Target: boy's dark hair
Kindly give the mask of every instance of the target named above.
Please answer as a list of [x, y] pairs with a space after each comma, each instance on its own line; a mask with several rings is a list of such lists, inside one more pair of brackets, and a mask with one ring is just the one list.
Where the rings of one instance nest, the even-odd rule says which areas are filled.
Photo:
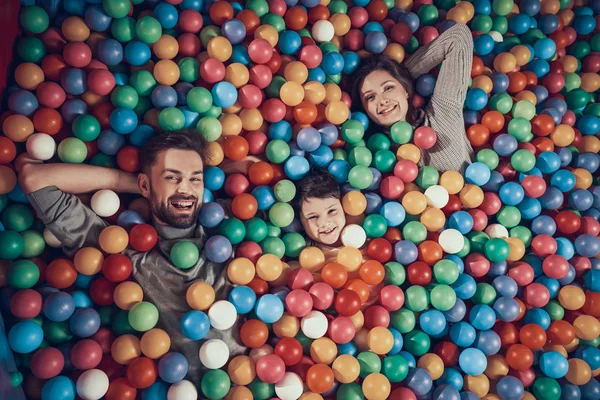
[[330, 198], [335, 198], [340, 199], [340, 187], [335, 178], [331, 175], [327, 169], [319, 168], [314, 168], [303, 178], [297, 184], [298, 189], [297, 196], [297, 205], [300, 206], [302, 202], [309, 198], [317, 198], [321, 199]]
[[179, 131], [165, 132], [149, 139], [142, 147], [139, 153], [140, 170], [143, 173], [149, 174], [152, 166], [155, 162], [159, 152], [169, 149], [189, 150], [198, 152], [204, 164], [206, 157], [206, 146], [204, 140], [196, 130], [180, 130]]
[[414, 94], [414, 88], [412, 78], [407, 67], [403, 64], [397, 62], [394, 58], [383, 55], [375, 55], [361, 60], [361, 64], [349, 79], [350, 89], [350, 94], [353, 108], [362, 109], [361, 95], [360, 90], [364, 80], [368, 74], [376, 70], [381, 70], [386, 71], [402, 84], [408, 95], [408, 110], [406, 116], [406, 121], [413, 126], [417, 119], [417, 111], [412, 104], [412, 98]]

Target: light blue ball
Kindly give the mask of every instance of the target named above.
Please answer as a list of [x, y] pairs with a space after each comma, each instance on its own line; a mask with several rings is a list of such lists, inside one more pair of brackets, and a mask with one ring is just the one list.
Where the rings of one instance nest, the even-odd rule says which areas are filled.
[[459, 365], [462, 370], [467, 374], [474, 376], [480, 375], [484, 372], [487, 367], [487, 359], [485, 355], [481, 350], [473, 348], [467, 348], [460, 353], [459, 360]]
[[196, 310], [191, 311], [183, 315], [180, 322], [180, 326], [182, 334], [187, 338], [191, 340], [200, 340], [204, 338], [210, 329], [210, 321], [208, 317], [204, 312]]

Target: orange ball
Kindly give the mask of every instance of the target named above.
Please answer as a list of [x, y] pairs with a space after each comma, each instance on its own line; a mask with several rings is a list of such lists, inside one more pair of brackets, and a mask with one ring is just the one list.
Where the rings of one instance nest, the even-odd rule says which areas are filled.
[[104, 257], [101, 251], [96, 248], [92, 247], [85, 247], [78, 250], [74, 257], [74, 265], [78, 272], [84, 275], [94, 275], [100, 272], [104, 261]]
[[23, 63], [18, 65], [15, 71], [14, 75], [16, 83], [22, 88], [28, 90], [35, 90], [39, 84], [44, 81], [44, 73], [42, 69], [38, 65], [31, 63]]
[[241, 285], [246, 285], [254, 279], [255, 275], [255, 269], [254, 265], [250, 260], [246, 258], [240, 257], [241, 258], [236, 258], [231, 261], [228, 266], [228, 272], [227, 270], [228, 277], [234, 284]]
[[282, 274], [283, 268], [282, 261], [276, 256], [272, 254], [264, 254], [257, 260], [256, 265], [256, 273], [259, 278], [263, 280], [268, 282], [276, 280]]
[[251, 165], [249, 169], [248, 174], [251, 183], [257, 186], [266, 185], [270, 184], [274, 177], [274, 171], [272, 166], [268, 162], [260, 161]]
[[429, 265], [433, 265], [437, 262], [441, 260], [443, 256], [443, 251], [441, 247], [436, 241], [427, 240], [418, 245], [418, 249], [419, 259]]
[[310, 349], [310, 353], [311, 357], [316, 363], [329, 364], [333, 363], [337, 356], [338, 350], [336, 344], [330, 339], [326, 337], [322, 337], [315, 340], [311, 343]]
[[135, 282], [131, 281], [120, 282], [115, 289], [113, 293], [113, 299], [115, 303], [120, 309], [125, 310], [129, 310], [136, 304], [143, 300], [143, 291], [140, 285]]
[[100, 246], [105, 252], [113, 254], [119, 253], [123, 251], [127, 247], [129, 239], [127, 231], [123, 228], [115, 225], [111, 225], [103, 229], [99, 237], [99, 242]]
[[27, 117], [19, 114], [11, 115], [5, 119], [2, 125], [2, 129], [7, 138], [15, 142], [25, 142], [34, 132], [34, 125], [32, 121]]
[[507, 73], [512, 72], [515, 68], [517, 64], [517, 60], [513, 54], [506, 52], [504, 52], [497, 55], [494, 59], [493, 63], [494, 69], [498, 72]]
[[521, 343], [533, 350], [537, 350], [542, 348], [546, 343], [547, 338], [545, 330], [541, 326], [537, 324], [526, 324], [520, 329], [519, 335]]
[[227, 368], [228, 374], [231, 379], [231, 381], [237, 385], [249, 385], [256, 376], [255, 363], [249, 356], [241, 355], [233, 358], [230, 362]]
[[514, 344], [507, 349], [506, 354], [506, 360], [509, 366], [514, 369], [518, 371], [523, 371], [531, 367], [533, 364], [534, 359], [533, 354], [530, 348], [522, 344]]
[[361, 304], [364, 304], [368, 300], [370, 295], [370, 291], [369, 287], [367, 283], [360, 279], [354, 279], [349, 281], [343, 289], [348, 289], [353, 291], [358, 294], [361, 300]]
[[343, 265], [336, 262], [331, 262], [326, 265], [321, 271], [321, 276], [324, 282], [328, 284], [335, 289], [338, 289], [344, 286], [347, 281], [348, 277], [348, 273], [346, 269]]
[[180, 76], [180, 71], [178, 65], [173, 61], [168, 59], [164, 59], [157, 62], [154, 66], [153, 74], [157, 82], [163, 85], [174, 85], [179, 80]]
[[324, 364], [316, 364], [311, 366], [308, 370], [306, 374], [306, 383], [309, 389], [313, 392], [321, 394], [326, 392], [332, 388], [334, 384], [334, 374], [331, 368]]
[[243, 220], [247, 220], [253, 218], [258, 210], [258, 204], [256, 199], [251, 194], [247, 193], [241, 193], [234, 198], [231, 205], [233, 215], [237, 218]]
[[125, 365], [136, 359], [141, 356], [141, 347], [140, 340], [135, 336], [130, 334], [126, 334], [118, 337], [114, 340], [111, 346], [111, 356], [117, 363]]
[[171, 346], [171, 340], [169, 335], [162, 329], [155, 328], [145, 332], [142, 337], [140, 343], [141, 350], [144, 355], [145, 356], [152, 359], [157, 359], [161, 357], [166, 354], [169, 350]]
[[269, 333], [269, 329], [265, 323], [257, 319], [250, 319], [245, 322], [240, 329], [240, 337], [243, 344], [248, 347], [252, 348], [256, 348], [260, 347], [264, 345], [268, 339]]
[[317, 107], [310, 100], [306, 99], [301, 102], [301, 103], [294, 107], [293, 114], [296, 121], [300, 124], [312, 124], [316, 120], [317, 116]]
[[285, 312], [284, 312], [281, 318], [272, 325], [272, 329], [274, 334], [279, 338], [290, 337], [295, 337], [300, 330], [300, 323], [299, 319]]
[[204, 311], [208, 309], [214, 303], [215, 299], [215, 291], [212, 286], [207, 283], [203, 281], [196, 281], [189, 286], [186, 292], [186, 300], [188, 304], [192, 309], [197, 310]]
[[383, 265], [379, 261], [373, 260], [369, 260], [363, 263], [359, 269], [359, 276], [366, 284], [371, 285], [377, 285], [382, 282], [385, 277], [385, 269]]
[[63, 258], [58, 258], [53, 261], [46, 267], [45, 276], [47, 283], [51, 286], [58, 289], [65, 289], [74, 284], [77, 277], [77, 271], [70, 260]]
[[89, 38], [90, 34], [90, 29], [82, 18], [75, 16], [68, 16], [63, 22], [61, 28], [62, 33], [65, 38], [69, 41], [77, 41], [81, 42], [85, 41]]

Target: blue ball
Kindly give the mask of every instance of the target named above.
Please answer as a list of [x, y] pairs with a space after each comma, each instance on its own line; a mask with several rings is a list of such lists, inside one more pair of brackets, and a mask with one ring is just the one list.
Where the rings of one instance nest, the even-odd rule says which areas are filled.
[[308, 160], [304, 157], [295, 155], [287, 159], [284, 165], [284, 170], [288, 178], [292, 180], [298, 180], [303, 178], [310, 170], [310, 166]]
[[131, 109], [121, 107], [117, 107], [111, 114], [110, 119], [111, 128], [116, 132], [120, 134], [128, 134], [134, 131], [137, 126], [138, 122], [138, 118], [136, 113]]
[[31, 116], [37, 109], [39, 105], [37, 98], [33, 93], [27, 90], [19, 90], [10, 94], [8, 101], [8, 106], [9, 110], [17, 114], [23, 114], [21, 115]]
[[86, 6], [84, 17], [86, 23], [90, 29], [94, 31], [101, 32], [105, 31], [109, 29], [112, 21], [112, 17], [107, 14], [102, 6], [95, 4]]
[[285, 30], [280, 36], [278, 43], [278, 47], [281, 53], [288, 55], [293, 55], [297, 53], [300, 49], [302, 45], [302, 41], [300, 35], [296, 32], [292, 30]]
[[532, 232], [537, 235], [546, 234], [553, 236], [556, 231], [557, 227], [555, 221], [550, 216], [542, 215], [535, 218], [532, 222], [531, 226]]
[[284, 310], [284, 306], [282, 300], [275, 295], [271, 294], [265, 294], [259, 298], [255, 305], [255, 309], [257, 317], [262, 321], [268, 324], [273, 323], [279, 320], [283, 314]]
[[523, 397], [524, 393], [524, 387], [522, 383], [518, 378], [511, 376], [505, 376], [500, 379], [496, 385], [496, 391], [500, 397], [504, 400], [519, 400]]
[[580, 256], [587, 257], [591, 258], [596, 256], [600, 251], [600, 240], [596, 236], [589, 234], [584, 234], [576, 237], [575, 240], [575, 249]]
[[433, 393], [433, 400], [460, 400], [460, 394], [458, 390], [452, 386], [447, 384], [445, 385], [441, 385], [436, 388]]
[[423, 74], [417, 79], [416, 83], [415, 88], [418, 94], [424, 97], [430, 97], [433, 93], [436, 83], [436, 79], [430, 74]]
[[232, 62], [240, 63], [244, 65], [249, 65], [250, 61], [251, 61], [249, 56], [247, 47], [242, 44], [234, 44], [233, 47], [232, 57], [231, 58]]
[[525, 196], [524, 188], [519, 184], [515, 182], [508, 182], [501, 186], [498, 194], [500, 198], [505, 205], [515, 206], [522, 202]]
[[212, 166], [206, 168], [204, 172], [204, 183], [205, 187], [212, 191], [216, 191], [220, 190], [223, 186], [225, 182], [225, 174], [221, 168]]
[[492, 81], [493, 85], [492, 90], [493, 93], [500, 93], [504, 92], [508, 89], [509, 83], [509, 79], [507, 75], [503, 73], [498, 72], [494, 72], [491, 76]]
[[545, 330], [548, 328], [551, 322], [551, 319], [547, 311], [541, 308], [532, 308], [527, 311], [524, 316], [524, 324], [536, 324], [540, 326]]
[[554, 351], [549, 351], [543, 353], [539, 358], [539, 366], [543, 373], [547, 376], [554, 379], [559, 379], [565, 376], [569, 370], [569, 366], [568, 361], [561, 353]]
[[535, 56], [541, 59], [545, 60], [549, 60], [555, 55], [556, 51], [556, 44], [552, 39], [548, 38], [543, 38], [538, 40], [533, 44]]
[[238, 94], [237, 90], [234, 85], [229, 82], [225, 81], [221, 81], [214, 85], [211, 91], [213, 99], [213, 103], [217, 106], [222, 108], [226, 108], [234, 105], [237, 100]]
[[141, 400], [162, 400], [167, 399], [168, 391], [170, 385], [160, 380], [156, 380], [154, 384], [147, 388], [141, 391]]
[[113, 156], [117, 154], [118, 150], [125, 145], [125, 138], [123, 135], [119, 134], [112, 130], [105, 130], [100, 133], [97, 140], [98, 149], [103, 153], [107, 155]]
[[[63, 118], [64, 122], [71, 124], [76, 117], [83, 114], [87, 114], [88, 108], [87, 104], [83, 101], [79, 99], [67, 99], [61, 107], [61, 114]], [[10, 105], [10, 99], [9, 102]]]
[[578, 347], [575, 353], [576, 357], [584, 360], [590, 367], [593, 370], [600, 368], [600, 349], [587, 345], [582, 346]]
[[[233, 44], [237, 44], [242, 42], [246, 35], [246, 29], [244, 24], [240, 20], [236, 19], [232, 19], [227, 21], [222, 25], [221, 29], [221, 33]], [[282, 33], [280, 39], [284, 38], [284, 35]], [[291, 32], [287, 31], [283, 33]], [[284, 39], [288, 39], [287, 37]]]
[[493, 144], [493, 148], [496, 153], [501, 156], [506, 157], [512, 155], [518, 148], [518, 143], [516, 138], [511, 135], [507, 134], [501, 134], [494, 140]]
[[60, 375], [53, 378], [45, 382], [42, 389], [41, 396], [42, 400], [74, 400], [76, 391], [75, 385], [72, 380], [65, 376]]
[[491, 171], [490, 178], [488, 182], [484, 185], [483, 184], [482, 189], [485, 191], [489, 191], [497, 193], [500, 189], [501, 185], [505, 183], [505, 179], [504, 178], [500, 172], [493, 170], [495, 171]]
[[404, 208], [400, 203], [393, 201], [384, 204], [381, 208], [379, 212], [386, 220], [388, 226], [393, 227], [397, 227], [404, 222], [406, 215]]
[[523, 0], [520, 4], [521, 11], [526, 14], [530, 16], [534, 16], [539, 12], [541, 7], [541, 3], [540, 0]]
[[222, 263], [228, 260], [232, 253], [232, 245], [230, 241], [225, 237], [221, 235], [216, 235], [209, 238], [206, 242], [204, 249], [204, 253], [209, 260], [216, 263]]
[[558, 189], [554, 187], [548, 187], [546, 191], [539, 199], [541, 204], [544, 209], [551, 210], [555, 210], [559, 208], [562, 204], [564, 199], [562, 192]]
[[522, 35], [530, 29], [530, 17], [526, 14], [516, 14], [510, 19], [509, 24], [509, 30], [513, 33], [517, 35]]
[[355, 52], [351, 51], [345, 51], [343, 54], [344, 62], [344, 66], [343, 73], [347, 75], [349, 75], [353, 73], [357, 69], [360, 64], [360, 57]]
[[146, 44], [138, 40], [131, 40], [125, 47], [125, 58], [128, 63], [134, 66], [141, 66], [145, 64], [150, 60], [151, 56], [151, 52], [150, 47]]
[[321, 67], [325, 74], [330, 75], [336, 75], [342, 72], [344, 68], [344, 64], [345, 62], [344, 58], [340, 53], [336, 52], [329, 52], [324, 55], [321, 63]]
[[401, 264], [408, 265], [412, 263], [417, 260], [418, 255], [418, 251], [417, 247], [413, 242], [406, 240], [401, 240], [394, 245], [395, 260]]
[[561, 166], [561, 160], [559, 155], [553, 152], [543, 152], [538, 155], [536, 162], [536, 167], [544, 174], [551, 174], [559, 170]]
[[151, 137], [155, 136], [155, 131], [151, 126], [144, 124], [139, 124], [129, 136], [129, 140], [131, 144], [137, 147], [142, 147]]
[[448, 222], [448, 227], [452, 229], [456, 229], [457, 230], [464, 235], [465, 234], [469, 233], [472, 229], [474, 225], [474, 221], [472, 216], [468, 212], [464, 211], [459, 211], [454, 213], [449, 217]]
[[483, 304], [478, 304], [473, 307], [469, 313], [469, 320], [474, 327], [479, 330], [487, 330], [491, 329], [494, 325], [496, 319], [496, 315], [494, 311], [490, 306]]
[[497, 315], [500, 320], [506, 322], [512, 322], [518, 318], [520, 312], [520, 308], [518, 303], [513, 298], [509, 297], [498, 297], [492, 306]]
[[327, 78], [325, 73], [322, 68], [318, 67], [309, 70], [307, 81], [316, 81], [324, 84]]
[[304, 151], [309, 152], [315, 151], [321, 144], [321, 134], [315, 128], [307, 127], [300, 130], [297, 135], [296, 140], [298, 147]]
[[[540, 78], [548, 74], [550, 70], [550, 67], [548, 61], [541, 59], [535, 59], [528, 64], [528, 70], [532, 72], [539, 78]], [[534, 51], [532, 53], [535, 55]]]
[[458, 299], [466, 300], [472, 298], [475, 294], [477, 287], [476, 283], [473, 277], [464, 273], [459, 275], [459, 276], [455, 282], [450, 285], [455, 291]]
[[[321, 136], [321, 144], [326, 146], [330, 146], [337, 140], [338, 134], [338, 130], [336, 126], [330, 123], [326, 123], [317, 130]], [[291, 135], [291, 125], [290, 127], [290, 137]], [[351, 114], [354, 116], [356, 113]], [[358, 119], [357, 117], [352, 119]]]
[[474, 39], [474, 49], [478, 56], [484, 56], [489, 54], [493, 51], [495, 43], [492, 37], [488, 34], [481, 34]]
[[176, 383], [184, 379], [188, 371], [188, 362], [185, 356], [178, 352], [169, 352], [160, 359], [157, 366], [159, 377], [164, 381], [168, 383]]
[[79, 308], [74, 312], [69, 321], [69, 325], [72, 333], [77, 337], [86, 338], [95, 334], [100, 327], [100, 316], [96, 310], [92, 308]]
[[518, 292], [518, 286], [514, 279], [508, 276], [498, 276], [493, 280], [492, 284], [497, 293], [501, 296], [508, 297], [515, 297]]
[[433, 336], [438, 335], [443, 332], [446, 327], [446, 320], [444, 314], [440, 311], [434, 309], [428, 310], [422, 313], [419, 318], [419, 323], [422, 330], [427, 334]]
[[249, 313], [254, 308], [256, 301], [256, 293], [251, 289], [247, 286], [237, 286], [229, 292], [228, 300], [235, 306], [237, 313], [243, 315]]
[[471, 324], [461, 321], [451, 326], [449, 332], [450, 338], [457, 346], [464, 347], [468, 347], [472, 345], [475, 341], [476, 337], [476, 331]]
[[449, 385], [460, 391], [463, 387], [464, 381], [462, 374], [456, 368], [451, 367], [445, 368], [443, 373], [441, 377], [437, 381], [437, 385]]
[[358, 351], [356, 347], [352, 342], [349, 342], [344, 344], [338, 345], [338, 351], [340, 355], [344, 354], [348, 354], [349, 355], [354, 356], [358, 354]]
[[151, 99], [152, 103], [155, 107], [160, 109], [168, 107], [173, 107], [177, 106], [178, 100], [177, 92], [173, 87], [165, 85], [157, 85], [152, 91], [151, 95]]
[[568, 201], [569, 205], [579, 211], [585, 211], [592, 207], [594, 200], [593, 196], [588, 190], [582, 189], [577, 189], [569, 194]]
[[252, 191], [252, 196], [254, 196], [257, 201], [259, 210], [268, 210], [276, 201], [276, 199], [272, 188], [268, 186], [256, 186]]
[[540, 17], [539, 22], [539, 27], [545, 35], [549, 35], [558, 29], [559, 24], [559, 20], [557, 16], [553, 14], [548, 14]]
[[145, 221], [140, 213], [136, 211], [132, 210], [124, 210], [118, 217], [117, 221], [117, 225], [118, 225], [128, 230], [132, 228], [136, 225], [145, 223]]
[[382, 199], [377, 193], [373, 192], [366, 192], [365, 196], [367, 200], [367, 206], [366, 211], [365, 209], [366, 214], [378, 213], [383, 203]]
[[[93, 307], [93, 303], [90, 296], [86, 293], [80, 290], [79, 290], [72, 292], [72, 296], [75, 303], [75, 307], [76, 309]], [[89, 284], [91, 284], [91, 280], [90, 279]]]
[[12, 350], [17, 353], [23, 354], [30, 353], [39, 348], [44, 338], [44, 333], [41, 325], [31, 320], [26, 320], [17, 323], [11, 328], [8, 334], [8, 342]]
[[370, 52], [374, 54], [378, 54], [382, 53], [385, 49], [388, 43], [387, 37], [384, 33], [377, 31], [373, 31], [365, 36], [365, 48]]
[[198, 215], [198, 221], [203, 227], [210, 228], [215, 228], [224, 220], [225, 214], [223, 207], [219, 204], [215, 202], [209, 202], [202, 206]]
[[522, 218], [526, 220], [531, 220], [535, 218], [541, 214], [542, 208], [540, 201], [534, 198], [525, 197], [523, 201], [517, 205], [517, 207], [521, 213]]
[[403, 382], [408, 388], [412, 390], [414, 394], [420, 397], [425, 395], [431, 390], [433, 386], [433, 382], [431, 376], [428, 371], [422, 368], [412, 368]]
[[73, 95], [80, 95], [84, 93], [87, 89], [87, 75], [85, 71], [81, 69], [77, 68], [67, 68], [62, 71], [61, 76], [61, 85], [65, 90], [66, 93]]
[[351, 168], [350, 164], [344, 160], [334, 160], [328, 167], [328, 171], [334, 178], [338, 184], [342, 184], [346, 182], [348, 178], [349, 172]]
[[161, 25], [163, 29], [171, 29], [176, 27], [178, 21], [179, 15], [177, 8], [171, 4], [165, 2], [161, 2], [157, 4], [153, 11], [153, 15], [158, 21]]
[[589, 34], [595, 30], [596, 26], [596, 22], [595, 18], [591, 15], [583, 15], [574, 17], [573, 26], [577, 33], [581, 35], [585, 35]]
[[[282, 140], [288, 143], [292, 138], [293, 133], [292, 128], [289, 122], [283, 120], [270, 125], [268, 129], [268, 135], [270, 140]], [[336, 140], [337, 138], [337, 129], [336, 131]]]
[[491, 330], [481, 331], [477, 332], [477, 336], [475, 342], [475, 346], [480, 350], [487, 356], [496, 354], [500, 351], [501, 347], [501, 341], [499, 335], [495, 331]]
[[309, 154], [309, 160], [310, 164], [318, 167], [323, 168], [327, 167], [332, 161], [334, 156], [331, 148], [327, 145], [321, 144], [318, 148]]
[[481, 350], [473, 348], [467, 348], [460, 353], [459, 360], [459, 365], [462, 370], [467, 374], [475, 376], [483, 373], [487, 367], [487, 359], [485, 355]]
[[488, 99], [488, 95], [483, 89], [479, 88], [471, 88], [467, 92], [465, 103], [469, 109], [478, 111], [482, 109], [487, 105]]
[[402, 350], [403, 346], [403, 338], [401, 333], [397, 330], [393, 328], [389, 328], [389, 329], [393, 336], [394, 342], [392, 349], [388, 352], [388, 355], [393, 355], [397, 354]]
[[196, 310], [188, 312], [181, 317], [180, 325], [182, 333], [185, 337], [191, 340], [200, 340], [204, 338], [208, 333], [210, 329], [210, 321], [208, 317], [204, 312]]

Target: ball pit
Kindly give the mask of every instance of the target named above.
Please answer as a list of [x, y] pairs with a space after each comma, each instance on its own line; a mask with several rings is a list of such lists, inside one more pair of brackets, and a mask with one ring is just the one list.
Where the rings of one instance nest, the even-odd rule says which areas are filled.
[[[19, 19], [24, 35], [16, 44], [14, 83], [7, 91], [7, 109], [0, 116], [0, 308], [7, 323], [7, 341], [20, 369], [9, 376], [14, 386], [22, 385], [28, 398], [55, 399], [263, 399], [502, 399], [600, 399], [600, 188], [600, 109], [596, 104], [600, 81], [599, 1], [508, 0], [440, 1], [324, 0], [250, 0], [243, 2], [176, 0], [64, 1], [57, 11], [22, 2]], [[139, 252], [153, 251], [160, 240], [145, 207], [107, 188], [89, 197], [90, 209], [110, 223], [100, 234], [97, 246], [80, 248], [71, 260], [55, 250], [62, 243], [34, 217], [17, 179], [15, 158], [25, 150], [34, 160], [106, 166], [137, 174], [139, 149], [154, 134], [192, 128], [210, 144], [204, 172], [205, 193], [197, 223], [215, 231], [201, 251], [192, 241], [181, 240], [168, 251], [169, 261], [183, 271], [193, 268], [202, 255], [223, 266], [234, 288], [221, 299], [207, 282], [192, 282], [185, 291], [187, 309], [176, 328], [191, 341], [203, 341], [195, 361], [172, 349], [169, 334], [159, 327], [159, 308], [144, 299], [144, 289], [134, 281], [132, 262], [123, 252], [128, 246]], [[467, 24], [473, 36], [473, 63], [464, 108], [465, 131], [476, 155], [463, 174], [420, 165], [421, 151], [431, 149], [439, 138], [433, 129], [397, 122], [387, 134], [373, 130], [373, 124], [347, 94], [349, 78], [364, 57], [383, 53], [401, 62], [457, 23]], [[313, 167], [325, 167], [342, 187], [342, 205], [349, 222], [341, 234], [342, 249], [332, 255], [306, 243], [293, 202], [297, 182]], [[239, 337], [249, 354], [231, 357], [225, 341], [206, 338], [209, 332], [229, 330], [241, 318]], [[416, 79], [413, 106], [422, 108], [435, 91], [436, 69]], [[244, 162], [250, 156], [261, 159], [241, 173], [226, 173], [226, 163]], [[207, 370], [199, 382], [185, 380], [190, 364], [200, 362]], [[231, 214], [214, 199], [231, 198]]]

